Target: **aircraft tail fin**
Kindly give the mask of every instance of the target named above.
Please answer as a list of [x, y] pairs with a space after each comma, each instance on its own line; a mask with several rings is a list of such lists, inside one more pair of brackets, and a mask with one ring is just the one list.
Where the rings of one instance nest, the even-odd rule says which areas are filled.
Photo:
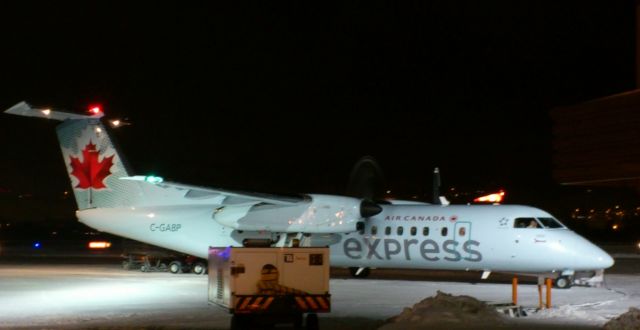
[[101, 207], [121, 207], [139, 205], [142, 201], [144, 194], [139, 182], [119, 179], [130, 176], [122, 157], [115, 146], [108, 132], [109, 128], [101, 122], [102, 113], [98, 111], [93, 115], [83, 115], [45, 109], [37, 109], [22, 101], [4, 112], [5, 113], [24, 116], [50, 119], [63, 121], [56, 129], [59, 142], [76, 201], [80, 210]]

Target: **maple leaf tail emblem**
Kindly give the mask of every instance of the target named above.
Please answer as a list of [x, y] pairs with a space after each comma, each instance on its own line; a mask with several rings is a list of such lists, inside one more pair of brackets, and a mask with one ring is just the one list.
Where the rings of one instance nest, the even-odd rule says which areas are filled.
[[96, 145], [90, 141], [84, 148], [82, 151], [82, 161], [77, 157], [70, 156], [70, 165], [72, 169], [71, 175], [75, 176], [78, 180], [78, 184], [74, 188], [87, 189], [91, 188], [98, 189], [102, 189], [107, 188], [103, 181], [111, 174], [110, 170], [113, 164], [114, 155], [103, 157], [102, 161], [99, 160], [99, 152], [96, 148]]

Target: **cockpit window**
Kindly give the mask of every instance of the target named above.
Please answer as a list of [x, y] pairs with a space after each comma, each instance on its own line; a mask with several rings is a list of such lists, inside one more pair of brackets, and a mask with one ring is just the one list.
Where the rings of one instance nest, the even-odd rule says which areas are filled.
[[537, 218], [529, 217], [527, 218], [516, 218], [514, 221], [514, 227], [517, 228], [564, 228], [566, 227], [554, 218], [550, 217], [543, 217]]
[[541, 224], [534, 218], [516, 218], [514, 221], [514, 227], [517, 228], [542, 228]]
[[564, 224], [563, 226], [559, 221], [554, 218], [548, 217], [544, 217], [546, 218], [538, 218], [539, 221], [543, 224], [545, 228], [564, 228]]

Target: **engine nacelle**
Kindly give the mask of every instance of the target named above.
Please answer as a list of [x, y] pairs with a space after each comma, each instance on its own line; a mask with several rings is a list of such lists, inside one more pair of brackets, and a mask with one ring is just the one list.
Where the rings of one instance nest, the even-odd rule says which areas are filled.
[[323, 195], [309, 195], [310, 199], [302, 202], [288, 205], [280, 205], [261, 203], [240, 204], [223, 206], [217, 209], [213, 215], [213, 219], [223, 225], [237, 230], [281, 232], [286, 233], [343, 233], [357, 231], [357, 224], [361, 219], [361, 200], [350, 197]]

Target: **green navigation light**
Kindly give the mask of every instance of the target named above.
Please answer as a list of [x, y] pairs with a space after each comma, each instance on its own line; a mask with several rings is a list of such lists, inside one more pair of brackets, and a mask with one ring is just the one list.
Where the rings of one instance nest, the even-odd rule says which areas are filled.
[[150, 175], [145, 177], [145, 181], [153, 184], [157, 184], [163, 182], [163, 178], [161, 177]]

